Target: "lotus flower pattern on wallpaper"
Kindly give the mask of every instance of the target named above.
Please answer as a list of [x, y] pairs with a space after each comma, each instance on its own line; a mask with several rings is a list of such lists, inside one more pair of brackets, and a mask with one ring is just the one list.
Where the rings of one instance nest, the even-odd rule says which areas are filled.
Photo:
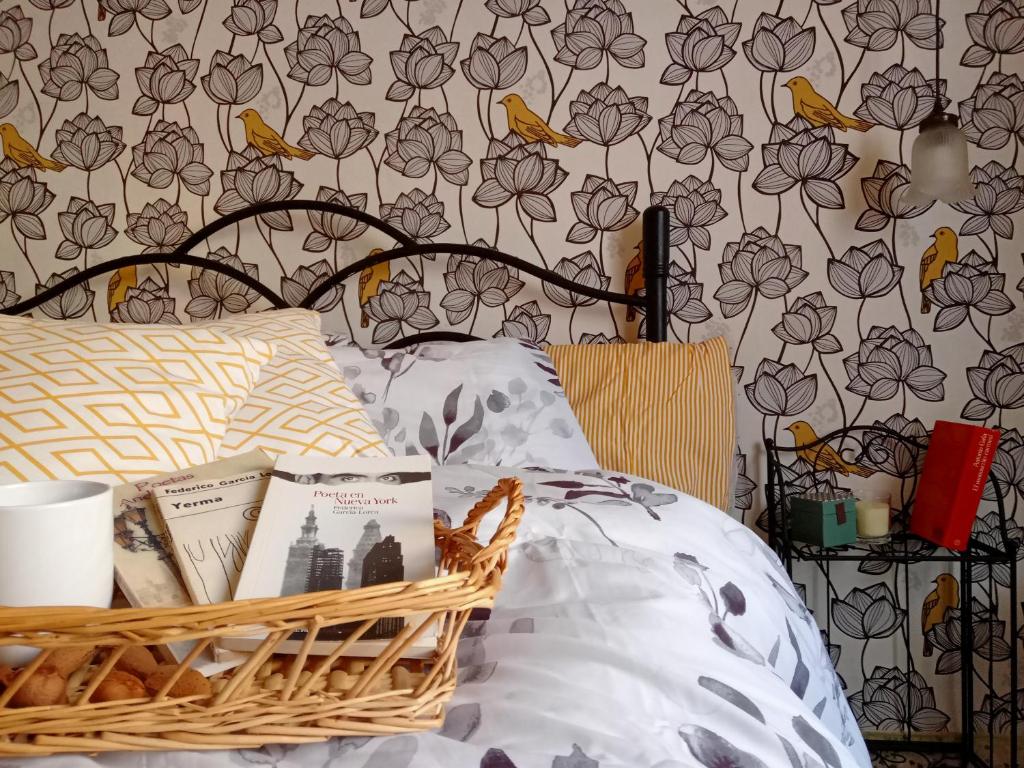
[[[755, 529], [763, 520], [761, 440], [769, 436], [783, 443], [853, 423], [876, 424], [919, 437], [939, 418], [956, 418], [1003, 429], [994, 471], [1012, 514], [1024, 516], [1024, 264], [1022, 148], [1024, 141], [1024, 7], [1019, 0], [946, 2], [936, 30], [933, 0], [566, 0], [297, 0], [11, 0], [0, 9], [0, 235], [6, 244], [0, 267], [0, 307], [8, 307], [92, 266], [128, 253], [167, 253], [209, 221], [253, 203], [304, 198], [334, 201], [378, 216], [420, 243], [462, 241], [511, 252], [589, 286], [643, 292], [640, 212], [654, 202], [671, 211], [670, 338], [685, 341], [725, 334], [736, 379], [738, 440], [732, 514]], [[646, 328], [643, 311], [608, 306], [492, 262], [442, 253], [377, 266], [320, 298], [326, 328], [365, 343], [386, 343], [415, 332], [445, 328], [533, 343], [605, 343], [633, 339]], [[928, 633], [935, 654], [915, 658], [913, 675], [892, 668], [878, 615], [909, 616], [912, 627], [939, 573], [914, 567], [909, 574], [879, 559], [843, 571], [837, 596], [807, 590], [818, 616], [835, 615], [834, 656], [863, 725], [891, 725], [876, 702], [909, 690], [919, 706], [908, 715], [923, 731], [955, 728], [955, 688], [937, 661], [959, 638], [942, 630], [957, 608], [940, 608]], [[365, 225], [331, 214], [279, 212], [224, 230], [194, 252], [234, 265], [298, 302], [337, 269], [392, 242]], [[264, 301], [238, 282], [188, 265], [124, 268], [77, 286], [34, 312], [42, 317], [179, 323], [263, 309]], [[958, 115], [969, 145], [974, 197], [954, 205], [916, 203], [910, 198], [911, 145], [938, 92], [943, 108]], [[904, 499], [919, 457], [896, 451], [849, 463], [796, 455], [782, 474], [798, 487], [886, 487]], [[1008, 683], [999, 680], [998, 695], [976, 703], [975, 721], [1005, 730]], [[710, 761], [747, 759], [696, 730], [686, 735], [695, 755]], [[1007, 575], [1001, 573], [993, 600], [1001, 622], [1010, 616]], [[976, 525], [979, 538], [991, 534], [992, 486]], [[459, 406], [459, 424], [474, 413], [471, 400]], [[935, 46], [941, 46], [942, 77], [935, 82]], [[566, 765], [588, 764], [565, 749]], [[870, 600], [870, 622], [857, 618]], [[818, 577], [798, 570], [809, 588]]]

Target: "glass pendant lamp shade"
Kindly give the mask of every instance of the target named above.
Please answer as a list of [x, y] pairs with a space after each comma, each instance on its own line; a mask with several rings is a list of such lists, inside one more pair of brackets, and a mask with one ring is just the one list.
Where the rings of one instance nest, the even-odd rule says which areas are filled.
[[922, 205], [939, 200], [949, 204], [961, 202], [972, 198], [975, 193], [975, 186], [969, 176], [966, 136], [958, 129], [956, 116], [937, 111], [922, 122], [920, 132], [913, 145], [911, 163], [911, 181], [906, 200], [914, 205]]

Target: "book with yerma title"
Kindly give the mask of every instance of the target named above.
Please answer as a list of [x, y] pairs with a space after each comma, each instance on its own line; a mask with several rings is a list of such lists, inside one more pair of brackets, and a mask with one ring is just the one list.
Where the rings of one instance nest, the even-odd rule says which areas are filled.
[[[230, 601], [242, 569], [269, 480], [271, 463], [268, 458], [266, 467], [224, 477], [189, 481], [159, 486], [153, 490], [153, 497], [170, 538], [170, 545], [193, 603], [200, 605]], [[214, 656], [218, 662], [244, 661], [245, 654], [214, 647]]]
[[[255, 470], [272, 468], [274, 461], [261, 451], [255, 450], [240, 455], [185, 469], [158, 475], [113, 488], [114, 539], [115, 545], [114, 559], [116, 582], [131, 605], [140, 608], [180, 607], [192, 604], [171, 547], [169, 535], [152, 497], [155, 489], [185, 482], [197, 482]], [[207, 676], [238, 665], [238, 661], [220, 661], [215, 659], [212, 649], [206, 649], [193, 666]], [[174, 658], [180, 661], [193, 649], [194, 641], [184, 641], [168, 647]]]
[[152, 494], [166, 526], [179, 569], [194, 603], [202, 605], [231, 600], [244, 564], [271, 473], [269, 467], [215, 479], [189, 481], [155, 488]]
[[[264, 598], [429, 579], [436, 574], [429, 456], [411, 456], [380, 458], [328, 458], [281, 455], [275, 464], [247, 557], [235, 593], [235, 599]], [[406, 625], [403, 617], [382, 617], [351, 646], [348, 656], [376, 656]], [[312, 654], [329, 654], [360, 625], [360, 621], [322, 628], [312, 646]], [[427, 626], [405, 654], [411, 657], [427, 657], [436, 647], [436, 627]], [[231, 650], [254, 650], [265, 636], [224, 637], [219, 644]], [[277, 651], [283, 653], [297, 653], [307, 632], [297, 630]], [[408, 621], [417, 626], [427, 617], [412, 616]]]

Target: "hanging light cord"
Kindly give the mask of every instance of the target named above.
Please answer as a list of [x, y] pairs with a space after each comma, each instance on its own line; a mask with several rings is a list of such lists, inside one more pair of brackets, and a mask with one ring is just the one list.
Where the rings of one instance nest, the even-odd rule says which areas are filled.
[[938, 112], [942, 111], [941, 97], [940, 92], [940, 41], [941, 37], [940, 6], [940, 0], [935, 0], [935, 32], [936, 36], [935, 45], [935, 80], [934, 84], [935, 98], [935, 104], [934, 111]]

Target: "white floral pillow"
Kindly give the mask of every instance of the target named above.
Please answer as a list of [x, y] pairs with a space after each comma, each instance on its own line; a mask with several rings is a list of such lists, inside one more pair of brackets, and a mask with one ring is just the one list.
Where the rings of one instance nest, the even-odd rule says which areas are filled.
[[551, 358], [535, 345], [510, 338], [458, 343], [430, 343], [397, 350], [363, 349], [344, 336], [327, 339], [331, 355], [389, 447], [396, 455], [429, 454], [438, 464], [474, 464], [553, 467], [575, 470], [600, 468], [566, 399]]

